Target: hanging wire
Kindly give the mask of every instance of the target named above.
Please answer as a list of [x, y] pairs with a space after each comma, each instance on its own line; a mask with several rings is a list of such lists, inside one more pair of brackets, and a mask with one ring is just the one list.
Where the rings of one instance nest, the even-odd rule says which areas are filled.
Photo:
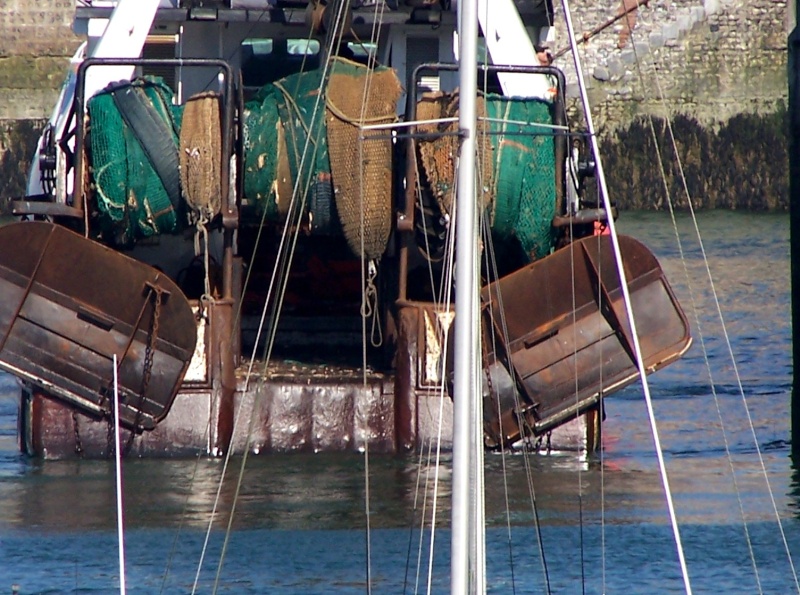
[[[720, 321], [728, 353], [755, 447], [785, 551], [791, 569], [796, 590], [800, 594], [800, 584], [770, 482], [745, 393], [724, 318], [702, 238], [700, 233], [692, 198], [689, 191], [671, 123], [666, 117], [666, 125], [669, 139], [674, 153], [683, 191], [686, 197], [691, 217], [710, 287], [718, 318]], [[690, 298], [712, 393], [721, 426], [724, 444], [740, 511], [750, 557], [759, 593], [763, 592], [752, 542], [747, 524], [728, 439], [704, 338], [700, 324], [698, 309], [688, 272], [675, 216], [673, 204], [668, 190], [664, 168], [658, 144], [658, 140], [652, 116], [648, 116], [649, 126], [661, 169], [662, 178], [681, 260], [690, 294]], [[657, 69], [653, 68], [653, 77], [658, 90], [661, 104], [667, 106]], [[636, 65], [642, 85], [644, 78], [637, 58]]]
[[[667, 202], [686, 283], [688, 289], [699, 340], [720, 426], [727, 459], [742, 521], [745, 538], [758, 592], [763, 593], [760, 577], [734, 465], [725, 424], [717, 392], [704, 335], [700, 321], [699, 310], [687, 265], [682, 241], [679, 232], [672, 199], [669, 189], [658, 137], [652, 115], [648, 114], [647, 119], [656, 154], [656, 160], [659, 165], [664, 192]], [[796, 587], [800, 593], [800, 586], [774, 499], [747, 404], [721, 309], [694, 211], [693, 200], [688, 188], [681, 158], [678, 151], [670, 120], [666, 118], [666, 127], [679, 172], [679, 177], [687, 200], [704, 263], [735, 374], [765, 478], [781, 533], [785, 550], [792, 570]], [[658, 73], [658, 69], [654, 59], [651, 73], [658, 92], [658, 100], [666, 110], [666, 100]], [[639, 83], [645, 89], [645, 77], [635, 43], [632, 44]], [[626, 22], [632, 41], [634, 33], [626, 18]]]
[[[604, 416], [604, 365], [605, 361], [604, 352], [606, 346], [602, 342], [599, 346], [599, 390], [597, 410], [593, 412], [591, 422], [587, 418], [586, 423], [592, 423], [596, 428], [596, 433], [593, 437], [592, 449], [597, 444], [600, 461], [600, 544], [601, 568], [601, 592], [606, 593], [606, 575], [607, 571], [606, 544], [605, 470], [604, 449], [602, 443]], [[574, 162], [572, 148], [570, 148], [570, 166], [569, 171], [570, 179], [577, 191], [579, 182], [576, 170], [572, 166]], [[603, 274], [602, 268], [603, 263], [601, 258], [597, 264], [598, 268], [597, 281], [598, 285], [597, 294], [601, 301], [597, 306], [602, 309], [602, 293], [599, 288]], [[581, 551], [581, 565], [582, 587], [585, 592], [585, 579], [584, 548], [582, 544]], [[581, 468], [579, 465], [579, 504], [582, 518], [582, 493]], [[584, 42], [580, 48], [572, 47], [566, 49], [575, 52], [583, 52], [584, 56], [588, 53], [587, 46]], [[595, 227], [598, 254], [602, 238], [603, 230]], [[574, 273], [572, 279], [573, 303], [573, 313], [575, 308]], [[570, 237], [574, 239], [574, 228], [570, 219]], [[574, 252], [571, 252], [571, 265], [574, 272]], [[581, 17], [579, 12], [578, 21], [580, 28], [584, 28]], [[581, 541], [583, 545], [583, 520], [581, 520]], [[577, 374], [576, 376], [576, 401], [578, 397]], [[607, 211], [607, 217], [613, 217], [613, 212]], [[585, 429], [587, 438], [589, 429], [587, 425]], [[587, 461], [591, 454], [587, 452]], [[591, 429], [594, 435], [595, 428]]]
[[[418, 544], [414, 592], [418, 593], [420, 576], [422, 565], [421, 559], [423, 551], [425, 532], [425, 522], [430, 474], [426, 470], [423, 490], [422, 507], [420, 514], [420, 530]], [[420, 486], [420, 480], [424, 469], [428, 469], [432, 459], [433, 439], [429, 439], [427, 443], [427, 456], [424, 444], [420, 450], [417, 462], [417, 474], [412, 519], [416, 515]], [[438, 312], [440, 304], [448, 304], [444, 299], [440, 303], [432, 265], [429, 261], [427, 268], [433, 296], [432, 300]], [[421, 205], [422, 199], [422, 192], [420, 180], [420, 173], [415, 159], [413, 163], [415, 175], [415, 187], [416, 199]], [[406, 593], [408, 573], [410, 564], [411, 545], [413, 538], [413, 522], [409, 528], [409, 541], [403, 592]], [[423, 238], [425, 242], [426, 253], [430, 253], [425, 217], [421, 217], [424, 232]], [[440, 403], [438, 418], [439, 422], [437, 426], [441, 429], [443, 417], [443, 401], [440, 394]], [[446, 361], [447, 355], [446, 327], [443, 341], [442, 361]], [[407, 141], [412, 143], [414, 154], [416, 154], [416, 140], [412, 135]], [[442, 273], [443, 278], [447, 277], [448, 266], [445, 266]], [[446, 231], [447, 238], [452, 239], [449, 225]], [[444, 288], [449, 285], [446, 281], [442, 281]], [[452, 250], [448, 250], [447, 255], [452, 254]], [[446, 264], [451, 262], [444, 258]]]
[[[181, 516], [181, 522], [175, 537], [167, 560], [167, 564], [160, 590], [163, 592], [175, 552], [178, 540], [188, 508], [190, 495], [196, 479], [202, 453], [199, 453], [196, 458]], [[193, 585], [192, 594], [196, 591], [203, 562], [208, 546], [210, 531], [223, 482], [228, 461], [227, 456], [219, 482], [214, 505], [214, 511], [211, 515], [200, 558], [197, 571]], [[252, 23], [244, 38], [248, 37], [262, 21], [268, 11], [261, 11], [258, 16]], [[242, 305], [240, 300], [237, 308], [231, 333], [234, 333], [241, 315], [241, 309]], [[209, 294], [208, 275], [208, 255], [206, 247], [205, 262], [204, 260], [206, 274], [205, 287], [205, 293]], [[253, 268], [249, 266], [243, 285], [243, 293], [249, 285], [250, 276]], [[210, 417], [205, 426], [203, 436], [206, 440], [211, 430], [211, 421]], [[211, 407], [212, 411], [219, 396], [215, 392], [212, 397]], [[257, 233], [256, 246], [260, 238], [264, 220], [262, 216], [262, 222]], [[211, 85], [217, 78], [216, 74], [206, 82], [205, 87]], [[226, 60], [230, 61], [238, 50], [236, 47], [228, 56]], [[232, 344], [229, 339], [228, 345]]]
[[[363, 387], [367, 388], [367, 322], [370, 292], [370, 288], [374, 291], [373, 281], [377, 272], [377, 266], [370, 260], [370, 275], [366, 278], [364, 210], [364, 167], [359, 167], [359, 182], [360, 198], [359, 202], [360, 230], [361, 283], [362, 293], [362, 375]], [[370, 498], [370, 477], [369, 432], [365, 432], [363, 445], [365, 472], [364, 476], [365, 488], [365, 525], [367, 593], [372, 593], [372, 564]], [[362, 98], [362, 104], [359, 125], [363, 125], [365, 121], [367, 104], [372, 86], [375, 62], [368, 59], [367, 72]], [[343, 11], [349, 10], [349, 0], [338, 2], [335, 31], [339, 30], [337, 47], [341, 46], [344, 30]], [[380, 24], [382, 23], [385, 4], [381, 2], [376, 4], [370, 40], [371, 45], [376, 42]], [[364, 141], [361, 135], [358, 137], [359, 164], [364, 164]], [[380, 326], [380, 320], [376, 318], [372, 324]], [[376, 306], [374, 315], [378, 317], [379, 313]]]
[[[281, 276], [274, 310], [275, 314], [271, 320], [271, 328], [265, 349], [264, 372], [269, 364], [280, 312], [289, 275], [278, 275], [278, 271], [285, 272], [288, 268], [288, 263], [292, 260], [299, 232], [299, 225], [294, 225], [294, 233], [291, 241], [287, 241], [292, 222], [298, 222], [304, 211], [306, 198], [310, 181], [309, 175], [298, 206], [297, 197], [302, 175], [298, 175], [294, 185], [289, 211], [281, 238], [278, 258], [274, 268], [257, 333], [254, 351], [245, 379], [245, 385], [249, 386], [255, 354], [264, 323], [266, 311], [276, 284], [276, 277]], [[217, 569], [213, 591], [215, 594], [218, 588], [225, 555], [230, 538], [235, 509], [240, 492], [254, 427], [255, 413], [263, 393], [257, 392], [247, 431], [244, 453], [238, 477], [227, 528]], [[228, 448], [215, 500], [192, 592], [196, 591], [210, 535], [211, 527], [219, 502], [221, 491], [231, 452]], [[319, 109], [323, 86], [327, 79], [328, 63], [323, 66], [323, 71], [311, 122]], [[298, 170], [303, 173], [313, 134], [309, 133], [306, 137]], [[241, 403], [235, 417], [234, 427], [238, 426], [239, 420], [244, 404]]]
[[[503, 491], [505, 507], [506, 533], [512, 593], [517, 593], [514, 565], [512, 530], [509, 490], [509, 475], [507, 467], [507, 455], [504, 443], [501, 438], [501, 445], [500, 452], [502, 473]], [[485, 205], [482, 205], [482, 238], [486, 246], [485, 255], [485, 264], [487, 271], [492, 271], [493, 276], [497, 279], [497, 265], [488, 217], [486, 213]], [[491, 352], [493, 356], [492, 364], [498, 365], [497, 352], [498, 348], [495, 334], [490, 332], [486, 340], [491, 341]], [[493, 391], [490, 382], [490, 395], [494, 392], [496, 411], [501, 412], [500, 396], [498, 391]], [[503, 438], [502, 416], [499, 416], [500, 422], [500, 434]], [[490, 377], [491, 371], [484, 371], [485, 376]], [[494, 319], [490, 308], [489, 316]]]
[[[643, 389], [662, 481], [678, 555], [685, 589], [688, 595], [692, 592], [676, 515], [656, 422], [654, 412], [635, 321], [632, 311], [629, 290], [626, 282], [615, 225], [613, 217], [608, 217], [608, 223], [615, 255], [632, 338]], [[607, 212], [612, 213], [606, 185], [591, 113], [586, 107], [586, 88], [579, 54], [574, 51], [575, 37], [568, 0], [562, 0], [562, 5], [573, 50], [573, 57], [578, 83], [585, 108], [585, 115], [589, 131], [592, 150], [595, 160], [602, 198]]]
[[[551, 588], [537, 503], [530, 458], [532, 454], [528, 448], [522, 448], [522, 455], [529, 497], [534, 518], [535, 531], [545, 587], [547, 595], [551, 594]], [[503, 302], [502, 293], [497, 289], [493, 299], [488, 300], [490, 305], [488, 309], [492, 329], [499, 327], [504, 343], [509, 344], [509, 335]], [[493, 242], [489, 233], [484, 238], [487, 249], [491, 255], [489, 259], [492, 269], [492, 274], [495, 279], [499, 277]], [[503, 423], [500, 418], [501, 453], [503, 457], [508, 447], [504, 438]], [[519, 412], [522, 408], [522, 402], [519, 394], [515, 387], [514, 392], [514, 410]], [[531, 430], [526, 428], [527, 422], [523, 416], [518, 414], [517, 422], [523, 433]], [[496, 311], [490, 304], [496, 301], [497, 305]], [[500, 410], [499, 401], [496, 401]]]
[[[486, 143], [484, 139], [487, 137], [490, 123], [495, 121], [490, 115], [491, 104], [485, 96], [483, 104], [485, 116], [477, 118], [480, 125], [480, 137], [482, 142], [478, 143], [477, 176], [478, 180], [477, 189], [477, 198], [479, 206], [481, 241], [484, 247], [484, 257], [487, 274], [487, 283], [493, 278], [498, 278], [498, 274], [493, 242], [490, 228], [491, 224], [486, 201], [486, 194], [494, 189], [488, 188], [487, 172], [483, 170], [486, 162]], [[512, 533], [511, 514], [509, 500], [509, 486], [506, 456], [506, 450], [501, 441], [501, 447], [500, 451], [506, 526], [506, 538], [508, 553], [508, 560], [511, 577], [511, 587], [512, 593], [516, 593], [516, 580], [514, 564], [514, 546]], [[491, 332], [483, 338], [484, 346], [488, 340], [492, 345], [491, 352], [494, 356], [493, 364], [497, 365], [497, 347], [495, 334]], [[488, 68], [483, 68], [483, 92], [488, 95]], [[482, 61], [485, 66], [489, 64], [488, 44], [484, 43]], [[492, 391], [492, 386], [490, 381], [490, 393], [495, 392], [497, 412], [501, 411], [498, 392]], [[482, 22], [488, 22], [488, 1], [485, 5], [486, 13]], [[490, 379], [491, 372], [484, 369], [484, 375]], [[500, 431], [502, 437], [502, 416], [499, 416], [501, 426]], [[504, 119], [502, 125], [504, 130], [507, 123]]]
[[[191, 592], [196, 593], [200, 575], [208, 548], [213, 520], [216, 515], [216, 511], [218, 507], [222, 488], [231, 454], [231, 450], [228, 448], [224, 461], [214, 502], [201, 553], [195, 578]], [[264, 322], [264, 314], [275, 284], [275, 276], [273, 271], [273, 274], [268, 291], [268, 295], [265, 301], [265, 308], [258, 328], [256, 340], [254, 346], [258, 345]], [[233, 334], [238, 327], [242, 312], [242, 301], [240, 300], [235, 311], [234, 322], [228, 344], [229, 350], [233, 339]], [[256, 236], [253, 251], [253, 257], [254, 259], [261, 241], [265, 221], [266, 209], [264, 209], [261, 221]], [[281, 237], [281, 243], [279, 249], [279, 255], [283, 253], [285, 242], [290, 226], [291, 216], [287, 216], [287, 218], [283, 233]], [[249, 390], [249, 382], [252, 375], [252, 370], [255, 359], [255, 347], [251, 357], [249, 366], [245, 378], [245, 391]], [[247, 272], [243, 282], [242, 293], [244, 294], [249, 286], [252, 273], [254, 269], [252, 261], [247, 268]], [[261, 11], [258, 17], [252, 24], [244, 38], [248, 37], [262, 21], [268, 11]], [[289, 209], [291, 213], [295, 203], [295, 199], [297, 192], [297, 185], [295, 185]], [[238, 427], [239, 418], [242, 408], [241, 404], [235, 416], [234, 427]], [[247, 445], [245, 449], [245, 459], [246, 457], [246, 452], [249, 447], [252, 428], [252, 423], [251, 428], [248, 432], [247, 441]], [[205, 429], [204, 435], [208, 436], [210, 432], [211, 419], [209, 419]], [[227, 58], [229, 62], [238, 50], [236, 47]], [[210, 407], [213, 409], [218, 396], [215, 393]], [[304, 54], [301, 70], [303, 70], [308, 54]], [[207, 82], [206, 87], [216, 79], [216, 75]], [[253, 410], [259, 401], [260, 395], [257, 395]], [[191, 486], [193, 484], [196, 473], [193, 473], [192, 477]], [[300, 168], [302, 170], [305, 154], [304, 153]], [[309, 33], [308, 40], [311, 40], [311, 33]], [[199, 465], [200, 456], [198, 456], [197, 461]]]
[[[439, 470], [441, 466], [441, 454], [442, 434], [444, 422], [444, 400], [447, 396], [445, 384], [446, 380], [442, 374], [439, 389], [439, 406], [435, 458], [433, 462], [435, 471], [434, 482], [433, 500], [431, 512], [431, 535], [428, 565], [427, 592], [432, 593], [433, 563], [437, 507], [439, 491]], [[448, 229], [448, 250], [447, 265], [442, 273], [444, 292], [435, 311], [444, 311], [448, 322], [452, 311], [451, 307], [453, 294], [455, 263], [455, 250], [456, 242], [455, 225]], [[451, 325], [447, 324], [444, 329], [442, 340], [443, 362], [453, 355], [449, 352]], [[457, 174], [458, 163], [456, 163], [454, 174], [455, 181], [453, 191], [451, 222], [455, 223], [457, 213], [455, 196], [458, 192], [458, 178]]]

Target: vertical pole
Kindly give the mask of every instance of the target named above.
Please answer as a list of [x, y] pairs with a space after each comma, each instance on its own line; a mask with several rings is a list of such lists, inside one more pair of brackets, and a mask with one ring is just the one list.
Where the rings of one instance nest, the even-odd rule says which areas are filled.
[[477, 4], [475, 0], [458, 2], [459, 86], [459, 126], [460, 138], [456, 206], [455, 329], [452, 499], [451, 522], [451, 594], [482, 593], [484, 563], [478, 559], [483, 550], [477, 546], [476, 534], [478, 513], [474, 490], [482, 488], [476, 484], [478, 458], [474, 451], [476, 446], [473, 429], [476, 407], [479, 411], [479, 384], [475, 380], [475, 371], [479, 369], [479, 335], [476, 320], [478, 293], [477, 248], [477, 225], [475, 193], [477, 62], [477, 37], [478, 33]]
[[796, 23], [797, 7], [800, 3], [795, 5], [794, 28], [788, 39], [788, 74], [789, 120], [789, 171], [791, 290], [792, 324], [792, 353], [794, 366], [791, 403], [791, 431], [792, 453], [796, 460], [800, 453], [800, 376], [796, 367], [800, 364], [800, 94], [800, 62], [798, 54], [800, 50], [800, 32]]
[[120, 575], [119, 584], [121, 595], [125, 595], [126, 591], [125, 566], [123, 504], [122, 481], [121, 450], [120, 430], [119, 421], [119, 400], [118, 381], [117, 358], [116, 353], [113, 356], [113, 389], [114, 408], [113, 412], [114, 418], [115, 440], [116, 509], [117, 515], [118, 543], [119, 571]]

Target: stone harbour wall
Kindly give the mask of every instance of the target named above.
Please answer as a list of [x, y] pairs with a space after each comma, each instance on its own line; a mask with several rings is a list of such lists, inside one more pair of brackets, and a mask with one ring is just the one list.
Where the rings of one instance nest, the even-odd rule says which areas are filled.
[[[632, 34], [622, 19], [581, 46], [580, 54], [596, 127], [610, 158], [606, 164], [610, 187], [620, 208], [664, 208], [663, 197], [647, 195], [657, 186], [634, 183], [653, 169], [655, 141], [643, 142], [642, 134], [651, 134], [646, 118], [652, 116], [663, 130], [668, 122], [676, 122], [685, 138], [679, 140], [678, 157], [682, 151], [703, 156], [697, 176], [700, 180], [705, 170], [732, 175], [731, 167], [780, 170], [769, 175], [769, 184], [754, 184], [758, 195], [736, 196], [724, 185], [705, 195], [705, 207], [785, 209], [788, 201], [787, 144], [785, 120], [787, 96], [787, 37], [794, 25], [793, 3], [788, 0], [653, 0], [637, 11]], [[35, 131], [48, 116], [57, 97], [69, 59], [81, 41], [71, 30], [75, 0], [3, 0], [0, 31], [0, 196], [16, 195], [25, 189], [18, 161], [21, 152], [33, 151]], [[573, 20], [578, 36], [609, 19], [624, 5], [633, 5], [636, 0], [572, 0]], [[550, 49], [554, 53], [566, 45], [567, 37], [559, 14], [556, 35]], [[567, 53], [554, 62], [567, 72], [568, 80], [576, 81], [572, 59]], [[576, 97], [577, 83], [571, 82], [568, 91], [571, 113], [577, 117], [581, 109]], [[746, 179], [760, 179], [740, 172]], [[724, 174], [720, 179], [739, 179]]]
[[48, 117], [53, 108], [71, 56], [82, 41], [72, 33], [71, 26], [75, 8], [74, 0], [3, 0], [3, 9], [0, 13], [0, 120], [35, 119]]
[[[668, 207], [665, 183], [674, 207], [701, 209], [788, 210], [787, 37], [794, 26], [794, 15], [788, 0], [673, 0], [669, 2], [652, 1], [636, 14], [636, 25], [630, 35], [623, 20], [593, 38], [580, 53], [594, 118], [602, 143], [602, 152], [610, 195], [620, 209], [664, 209]], [[597, 3], [586, 1], [578, 12], [584, 23], [575, 25], [578, 34], [603, 21], [623, 1], [603, 0]], [[556, 61], [574, 81], [575, 71], [565, 58]], [[572, 117], [579, 119], [582, 109], [574, 97], [570, 102]], [[567, 95], [576, 96], [572, 87]]]
[[[647, 6], [639, 9], [632, 34], [625, 36], [627, 29], [623, 19], [593, 39], [580, 51], [594, 114], [602, 129], [611, 129], [629, 124], [636, 115], [649, 114], [667, 117], [678, 113], [691, 116], [704, 123], [717, 123], [738, 114], [773, 112], [787, 101], [787, 38], [794, 23], [788, 0], [651, 0]], [[603, 21], [621, 5], [621, 0], [584, 1], [580, 6], [575, 26], [578, 34]], [[567, 71], [568, 79], [575, 76], [570, 57], [566, 56], [555, 62]], [[560, 29], [557, 38], [566, 40], [566, 34]]]

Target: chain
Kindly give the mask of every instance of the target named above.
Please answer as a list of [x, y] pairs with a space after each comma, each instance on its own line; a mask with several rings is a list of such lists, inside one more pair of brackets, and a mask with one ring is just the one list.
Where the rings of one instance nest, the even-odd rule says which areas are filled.
[[[154, 346], [158, 334], [160, 318], [160, 311], [164, 292], [160, 287], [152, 286], [150, 296], [155, 295], [153, 317], [146, 347], [143, 368], [142, 382], [134, 422], [122, 451], [123, 456], [127, 455], [131, 447], [136, 434], [136, 427], [140, 422], [145, 395], [151, 378], [154, 354]], [[108, 416], [107, 443], [107, 451], [109, 459], [114, 453], [114, 426], [113, 415]]]
[[123, 455], [127, 454], [131, 447], [136, 434], [135, 428], [138, 426], [141, 416], [142, 406], [151, 377], [152, 372], [154, 348], [155, 342], [158, 335], [160, 316], [160, 310], [162, 302], [163, 290], [158, 287], [154, 287], [155, 299], [154, 310], [151, 328], [148, 338], [143, 367], [143, 375], [140, 395], [137, 406], [137, 411], [134, 423], [123, 450]]
[[77, 412], [73, 409], [72, 414], [73, 429], [75, 442], [74, 451], [79, 458], [83, 458], [83, 450], [81, 438], [79, 431]]
[[368, 269], [364, 300], [361, 310], [362, 317], [371, 320], [371, 325], [370, 340], [373, 347], [380, 347], [383, 342], [382, 330], [380, 323], [380, 315], [378, 305], [378, 300], [377, 289], [375, 285], [375, 280], [377, 276], [377, 265], [375, 260], [370, 260], [368, 264]]

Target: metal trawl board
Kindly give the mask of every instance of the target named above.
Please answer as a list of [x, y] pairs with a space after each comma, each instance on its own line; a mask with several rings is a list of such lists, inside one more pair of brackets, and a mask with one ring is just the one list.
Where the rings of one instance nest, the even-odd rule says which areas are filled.
[[0, 368], [43, 389], [53, 396], [94, 415], [107, 415], [113, 390], [113, 355], [117, 356], [121, 424], [138, 430], [151, 429], [167, 414], [188, 367], [196, 342], [196, 322], [189, 303], [175, 283], [160, 271], [59, 226], [44, 222], [20, 222], [0, 227]]

